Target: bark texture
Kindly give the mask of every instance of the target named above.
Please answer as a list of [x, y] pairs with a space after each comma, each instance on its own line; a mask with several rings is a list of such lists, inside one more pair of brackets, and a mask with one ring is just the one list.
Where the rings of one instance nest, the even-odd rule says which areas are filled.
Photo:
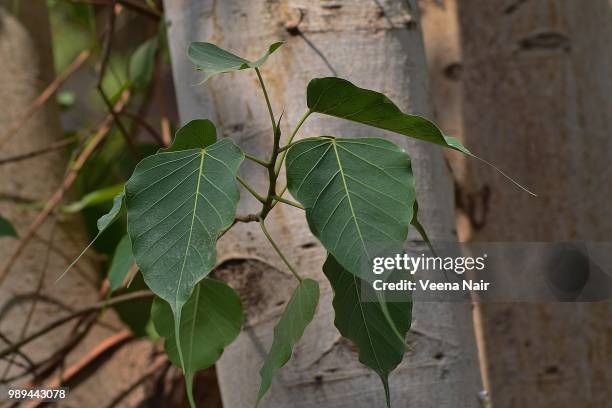
[[[223, 136], [235, 138], [247, 153], [265, 157], [271, 146], [271, 130], [261, 92], [253, 72], [241, 72], [220, 76], [201, 86], [193, 86], [200, 80], [184, 53], [191, 41], [210, 41], [254, 60], [272, 42], [282, 39], [288, 42], [264, 65], [263, 72], [277, 115], [284, 110], [282, 129], [285, 134], [306, 109], [305, 86], [312, 77], [338, 75], [364, 86], [385, 92], [405, 110], [430, 116], [427, 77], [418, 12], [413, 2], [316, 0], [306, 3], [295, 1], [214, 1], [176, 0], [165, 2], [180, 115], [183, 122], [208, 116], [220, 128]], [[300, 210], [279, 204], [272, 213], [268, 223], [272, 234], [302, 274], [322, 282], [322, 295], [317, 315], [295, 350], [291, 362], [278, 374], [264, 403], [265, 407], [384, 407], [384, 396], [379, 378], [359, 363], [352, 347], [340, 338], [333, 324], [330, 289], [321, 272], [324, 252], [310, 233]], [[219, 243], [219, 267], [217, 272], [238, 287], [248, 308], [246, 329], [224, 355], [217, 366], [223, 401], [226, 408], [252, 406], [256, 396], [262, 359], [272, 340], [272, 330], [295, 284], [255, 224], [240, 224]], [[420, 304], [415, 306], [415, 320], [409, 339], [412, 350], [391, 377], [391, 394], [396, 407], [435, 407], [478, 406], [479, 377], [469, 305]], [[452, 184], [439, 148], [396, 137], [391, 137], [407, 148], [413, 159], [424, 224], [434, 239], [448, 240], [454, 237]], [[300, 135], [373, 136], [383, 132], [334, 119], [313, 116], [302, 129]], [[265, 172], [247, 161], [240, 173], [261, 192], [266, 191]], [[244, 191], [241, 211], [256, 212], [260, 205]]]
[[[478, 154], [504, 168], [539, 194], [537, 198], [527, 195], [474, 161], [467, 162], [467, 183], [462, 186], [462, 196], [473, 198], [474, 212], [468, 215], [472, 221], [473, 239], [503, 241], [609, 241], [612, 231], [612, 222], [605, 209], [612, 198], [611, 138], [612, 110], [612, 48], [611, 3], [607, 0], [458, 1], [463, 53], [465, 142]], [[608, 302], [599, 304], [483, 304], [483, 325], [493, 405], [497, 407], [608, 407], [612, 396], [612, 353], [612, 306]]]
[[[86, 256], [60, 283], [53, 284], [67, 265], [88, 244], [81, 219], [52, 216], [28, 246], [3, 283], [0, 289], [0, 332], [10, 340], [15, 341], [41, 328], [69, 311], [98, 301], [98, 263]], [[7, 129], [29, 108], [36, 98], [54, 77], [50, 30], [45, 0], [30, 0], [26, 2], [7, 2], [6, 10], [0, 3], [0, 59], [2, 66], [0, 73], [0, 133], [4, 138]], [[38, 211], [18, 204], [20, 198], [44, 203], [60, 185], [68, 162], [68, 157], [64, 152], [48, 153], [35, 159], [0, 165], [0, 214], [10, 220], [22, 236]], [[150, 361], [151, 345], [144, 341], [132, 343], [117, 352], [114, 359], [105, 364], [101, 361], [79, 375], [80, 387], [76, 388], [77, 383], [69, 383], [71, 397], [63, 406], [103, 406], [138, 378]], [[13, 134], [8, 135], [9, 140], [0, 151], [0, 157], [10, 157], [47, 146], [62, 137], [57, 107], [52, 98]], [[29, 344], [23, 350], [36, 364], [48, 358], [71, 338], [74, 326], [72, 322]], [[104, 320], [107, 326], [96, 325], [73, 352], [66, 357], [65, 367], [70, 367], [102, 341], [115, 334], [120, 324], [116, 316], [110, 311]], [[4, 264], [15, 248], [17, 240], [2, 237], [0, 241], [0, 263]], [[7, 361], [0, 361], [0, 377], [10, 378], [22, 372], [24, 360], [16, 357], [16, 364], [6, 373]], [[143, 398], [142, 390], [138, 390], [125, 399], [134, 405]], [[26, 376], [8, 383], [14, 388], [31, 380]], [[16, 15], [7, 12], [10, 4], [16, 5]], [[23, 329], [31, 312], [32, 317], [27, 330]], [[0, 348], [4, 349], [6, 343], [0, 340]], [[49, 381], [57, 379], [57, 373], [51, 376]]]

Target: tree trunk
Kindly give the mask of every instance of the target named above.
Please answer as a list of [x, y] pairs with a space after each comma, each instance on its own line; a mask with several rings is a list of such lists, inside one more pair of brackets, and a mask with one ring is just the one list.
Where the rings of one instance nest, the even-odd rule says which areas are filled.
[[[282, 129], [285, 134], [306, 109], [305, 88], [312, 77], [339, 75], [362, 86], [383, 91], [403, 108], [417, 114], [430, 115], [427, 79], [418, 13], [414, 3], [395, 1], [313, 1], [306, 4], [290, 1], [211, 1], [181, 0], [165, 2], [180, 116], [183, 122], [196, 118], [209, 117], [221, 129], [223, 136], [235, 138], [247, 153], [265, 157], [271, 146], [271, 130], [261, 92], [253, 72], [242, 72], [220, 76], [203, 85], [193, 86], [200, 80], [184, 53], [191, 41], [209, 41], [253, 59], [273, 42], [283, 39], [287, 42], [262, 69], [276, 112], [284, 111]], [[359, 363], [351, 346], [340, 338], [333, 324], [330, 289], [321, 272], [324, 252], [310, 233], [300, 210], [278, 205], [271, 215], [269, 224], [271, 233], [301, 272], [322, 282], [322, 295], [317, 315], [294, 351], [292, 359], [278, 375], [264, 403], [265, 407], [384, 407], [384, 394], [378, 377]], [[240, 224], [219, 242], [220, 273], [238, 287], [248, 308], [246, 330], [225, 353], [217, 366], [224, 407], [228, 408], [253, 406], [259, 383], [258, 371], [272, 338], [272, 331], [295, 284], [255, 224]], [[413, 329], [409, 337], [411, 348], [400, 367], [391, 375], [391, 394], [396, 406], [423, 407], [477, 406], [479, 377], [469, 305], [416, 304]], [[413, 160], [424, 224], [434, 239], [447, 240], [454, 238], [452, 185], [439, 148], [396, 137], [391, 138], [406, 147]], [[301, 131], [301, 135], [372, 136], [382, 132], [345, 122], [316, 116], [309, 119]], [[247, 161], [241, 171], [242, 176], [263, 192], [266, 185], [265, 173]], [[260, 204], [243, 191], [242, 211], [257, 212]]]
[[[504, 168], [539, 194], [534, 198], [517, 189], [476, 162], [468, 161], [467, 184], [462, 187], [464, 196], [479, 197], [477, 212], [485, 217], [474, 221], [473, 239], [503, 241], [609, 241], [612, 230], [612, 220], [605, 211], [612, 199], [611, 168], [612, 142], [609, 134], [612, 121], [612, 82], [610, 76], [612, 65], [612, 27], [610, 23], [611, 3], [607, 0], [582, 1], [578, 0], [522, 1], [491, 0], [486, 2], [458, 1], [463, 51], [465, 141], [480, 155]], [[612, 378], [610, 352], [612, 341], [611, 303], [597, 304], [483, 304], [483, 323], [493, 406], [497, 407], [608, 407], [612, 396]]]

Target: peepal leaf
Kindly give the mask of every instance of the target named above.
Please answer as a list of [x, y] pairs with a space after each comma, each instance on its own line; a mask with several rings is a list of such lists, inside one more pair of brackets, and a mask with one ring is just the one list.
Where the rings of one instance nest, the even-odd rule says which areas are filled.
[[473, 154], [455, 138], [443, 134], [435, 124], [420, 116], [403, 113], [388, 97], [381, 93], [367, 89], [357, 87], [347, 80], [335, 77], [311, 79], [307, 89], [307, 104], [310, 111], [337, 117], [397, 133], [456, 150], [475, 158], [490, 166], [515, 185], [532, 195], [537, 195], [527, 189], [500, 169], [489, 162]]
[[155, 294], [168, 302], [176, 314], [180, 313], [181, 307], [189, 298], [196, 284], [210, 272], [215, 263], [215, 246], [219, 233], [233, 223], [239, 196], [239, 192], [235, 176], [244, 156], [243, 152], [228, 138], [204, 148], [160, 153], [146, 158], [138, 164], [133, 174], [126, 184], [126, 204], [128, 211], [128, 232], [132, 241], [133, 254], [147, 284]]
[[293, 347], [302, 336], [307, 326], [313, 319], [319, 299], [319, 286], [317, 282], [311, 279], [304, 279], [297, 288], [288, 303], [278, 323], [274, 329], [274, 336], [273, 343], [263, 365], [262, 369], [260, 370], [261, 382], [257, 398], [257, 405], [259, 403], [269, 388], [271, 384], [274, 373], [288, 362], [291, 356]]
[[211, 121], [204, 119], [199, 119], [191, 121], [177, 131], [173, 142], [170, 147], [160, 150], [163, 152], [168, 152], [186, 150], [198, 148], [203, 148], [211, 145], [215, 143], [217, 139], [215, 126]]
[[113, 204], [111, 208], [108, 213], [100, 217], [97, 222], [97, 227], [99, 232], [98, 235], [101, 233], [116, 220], [122, 206], [125, 194], [123, 190], [118, 194], [117, 194], [113, 200]]
[[131, 242], [128, 235], [125, 235], [119, 242], [115, 250], [108, 275], [109, 284], [111, 291], [115, 291], [121, 286], [134, 262], [131, 246]]
[[117, 194], [113, 200], [113, 204], [109, 212], [100, 217], [97, 222], [98, 233], [93, 239], [73, 261], [68, 266], [56, 280], [55, 283], [62, 279], [65, 275], [80, 259], [86, 252], [96, 241], [100, 236], [117, 218], [120, 212], [124, 199], [125, 193], [122, 188], [122, 191], [118, 194]]
[[117, 195], [122, 194], [124, 190], [124, 184], [120, 183], [112, 186], [103, 188], [89, 193], [84, 196], [80, 199], [61, 208], [62, 211], [66, 213], [75, 213], [87, 208], [113, 200], [117, 199]]
[[[335, 312], [335, 324], [342, 336], [352, 341], [357, 348], [360, 362], [374, 370], [382, 380], [388, 408], [390, 401], [388, 378], [391, 371], [397, 367], [402, 360], [406, 349], [404, 339], [411, 325], [412, 315], [412, 304], [409, 298], [392, 300], [385, 302], [386, 312], [377, 300], [377, 295], [369, 283], [362, 280], [346, 270], [331, 255], [327, 259], [322, 270], [329, 280], [334, 291], [333, 305]], [[390, 326], [389, 317], [395, 327]], [[401, 338], [395, 334], [399, 332]]]
[[277, 42], [271, 45], [263, 56], [256, 61], [252, 62], [220, 48], [212, 43], [200, 42], [195, 42], [190, 45], [187, 53], [190, 60], [193, 62], [197, 69], [203, 72], [205, 76], [202, 82], [206, 82], [210, 78], [218, 74], [251, 68], [258, 68], [266, 62], [269, 56], [281, 46], [284, 42]]
[[183, 307], [180, 328], [180, 334], [181, 348], [185, 365], [182, 365], [176, 342], [173, 314], [169, 304], [159, 298], [155, 298], [150, 312], [156, 329], [160, 336], [165, 338], [165, 350], [170, 360], [179, 367], [183, 368], [185, 374], [187, 390], [190, 401], [193, 401], [192, 387], [194, 375], [199, 371], [213, 365], [221, 356], [225, 347], [232, 343], [240, 332], [244, 318], [239, 296], [235, 291], [224, 283], [213, 279], [205, 278], [196, 287], [191, 297]]
[[17, 238], [18, 236], [16, 231], [12, 224], [5, 218], [0, 216], [0, 237], [4, 237], [2, 236]]
[[383, 129], [457, 150], [467, 154], [472, 155], [459, 141], [449, 136], [445, 136], [432, 122], [422, 117], [403, 113], [387, 96], [378, 92], [358, 87], [344, 79], [333, 77], [311, 79], [307, 89], [307, 106], [312, 111], [349, 120]]
[[321, 137], [301, 140], [289, 149], [286, 164], [288, 187], [291, 194], [305, 207], [308, 224], [312, 232], [345, 269], [362, 278], [370, 277], [373, 257], [393, 255], [402, 251], [412, 217], [415, 198], [414, 180], [409, 156], [400, 147], [389, 141], [375, 138], [339, 139]]

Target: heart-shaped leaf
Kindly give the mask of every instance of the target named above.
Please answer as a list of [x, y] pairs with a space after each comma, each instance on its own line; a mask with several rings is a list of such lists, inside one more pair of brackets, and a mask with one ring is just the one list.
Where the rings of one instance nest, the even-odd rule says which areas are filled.
[[473, 154], [455, 138], [443, 134], [435, 124], [420, 116], [403, 113], [388, 97], [381, 93], [367, 89], [357, 87], [347, 80], [335, 77], [311, 79], [307, 89], [307, 104], [311, 112], [315, 112], [353, 121], [425, 141], [456, 150], [475, 158], [490, 166], [511, 182], [523, 190], [535, 196], [536, 194], [530, 191], [491, 163]]
[[454, 149], [472, 155], [458, 140], [442, 133], [434, 123], [420, 116], [405, 114], [387, 97], [382, 93], [358, 87], [347, 80], [335, 77], [311, 79], [307, 89], [307, 105], [311, 111], [341, 118], [361, 123]]
[[250, 68], [257, 68], [265, 63], [270, 55], [281, 46], [284, 42], [277, 42], [271, 45], [263, 56], [257, 60], [252, 62], [220, 48], [212, 43], [200, 42], [195, 42], [190, 45], [187, 53], [189, 58], [194, 64], [196, 68], [204, 73], [203, 83], [215, 75]]
[[[370, 283], [365, 282], [346, 270], [331, 255], [327, 259], [322, 270], [329, 280], [334, 291], [333, 305], [335, 312], [335, 318], [334, 323], [342, 335], [352, 341], [357, 348], [360, 362], [374, 370], [380, 377], [383, 383], [388, 408], [390, 405], [390, 398], [388, 380], [389, 373], [402, 361], [406, 347], [403, 340], [411, 325], [412, 304], [408, 296], [404, 299], [396, 299], [384, 303], [385, 311], [378, 300], [380, 294], [375, 292]], [[393, 323], [395, 328], [390, 325], [389, 318]], [[398, 331], [401, 337], [397, 335]]]
[[121, 286], [125, 279], [134, 262], [129, 236], [125, 235], [119, 242], [115, 250], [108, 274], [109, 286], [111, 291], [115, 291]]
[[211, 271], [215, 263], [215, 245], [219, 233], [232, 224], [240, 194], [236, 180], [237, 170], [244, 158], [243, 152], [228, 138], [204, 148], [160, 153], [146, 158], [138, 164], [132, 176], [126, 184], [126, 204], [128, 211], [128, 231], [131, 239], [134, 257], [148, 285], [155, 294], [168, 302], [176, 313], [189, 298], [195, 285]]
[[288, 188], [292, 195], [305, 207], [308, 224], [313, 233], [345, 269], [362, 278], [370, 277], [373, 258], [377, 256], [393, 255], [402, 251], [412, 217], [415, 198], [414, 180], [409, 156], [400, 147], [389, 141], [375, 138], [339, 139], [321, 137], [302, 140], [290, 148], [286, 164]]
[[245, 155], [230, 139], [224, 139], [208, 147], [171, 152], [162, 152], [141, 161], [126, 184], [126, 204], [128, 211], [128, 231], [131, 240], [134, 257], [148, 286], [155, 294], [168, 302], [174, 314], [175, 332], [179, 357], [183, 362], [179, 327], [182, 322], [181, 311], [199, 281], [208, 275], [214, 266], [216, 258], [215, 246], [219, 234], [233, 223], [240, 195], [235, 175]]
[[305, 329], [312, 320], [314, 316], [319, 299], [319, 286], [317, 282], [311, 279], [304, 279], [297, 288], [288, 303], [278, 323], [274, 329], [274, 336], [273, 343], [263, 365], [262, 369], [260, 370], [261, 382], [257, 398], [257, 406], [270, 387], [274, 373], [288, 362], [291, 356], [293, 347], [303, 335]]
[[16, 231], [12, 224], [5, 218], [0, 216], [0, 237], [4, 237], [2, 236], [17, 238], [18, 236]]
[[180, 328], [180, 340], [183, 359], [180, 357], [176, 340], [173, 313], [168, 303], [156, 297], [151, 310], [151, 315], [157, 331], [165, 340], [165, 350], [170, 360], [176, 365], [184, 370], [188, 395], [190, 401], [194, 406], [192, 386], [194, 376], [198, 371], [211, 366], [219, 359], [223, 352], [224, 348], [233, 342], [240, 332], [244, 318], [239, 296], [234, 290], [222, 282], [205, 277], [196, 287], [191, 297], [183, 307]]
[[217, 139], [215, 126], [211, 121], [204, 119], [199, 119], [191, 121], [177, 131], [173, 143], [169, 148], [160, 150], [163, 152], [168, 152], [186, 150], [197, 148], [203, 148], [211, 145], [215, 143]]

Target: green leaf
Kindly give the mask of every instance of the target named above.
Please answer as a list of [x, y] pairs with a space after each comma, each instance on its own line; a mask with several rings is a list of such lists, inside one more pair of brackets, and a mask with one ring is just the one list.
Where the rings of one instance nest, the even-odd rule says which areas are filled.
[[109, 211], [97, 220], [98, 233], [93, 239], [77, 257], [68, 266], [56, 280], [55, 283], [62, 279], [65, 275], [80, 259], [86, 252], [96, 241], [101, 235], [117, 218], [122, 206], [125, 193], [126, 192], [122, 191], [116, 195], [113, 201], [113, 205]]
[[116, 196], [122, 193], [124, 189], [124, 184], [122, 183], [97, 190], [87, 194], [77, 201], [61, 207], [61, 211], [65, 213], [74, 213], [79, 212], [86, 208], [110, 201], [116, 198]]
[[311, 279], [304, 279], [297, 288], [288, 303], [278, 323], [274, 329], [274, 340], [260, 373], [262, 379], [257, 398], [257, 406], [270, 387], [274, 373], [288, 362], [291, 356], [293, 347], [302, 336], [307, 326], [313, 319], [319, 299], [319, 286], [317, 282]]
[[235, 177], [237, 170], [244, 158], [243, 152], [229, 139], [224, 139], [206, 148], [160, 153], [144, 159], [137, 166], [132, 176], [126, 184], [126, 204], [128, 212], [128, 232], [132, 241], [134, 257], [152, 291], [171, 305], [176, 312], [186, 302], [198, 281], [208, 275], [215, 263], [215, 246], [218, 234], [232, 224], [240, 194]]
[[139, 89], [143, 89], [151, 82], [153, 74], [156, 54], [158, 46], [158, 37], [153, 37], [140, 45], [136, 50], [132, 56], [129, 63], [129, 76], [135, 88]]
[[263, 56], [256, 61], [252, 62], [245, 59], [220, 48], [212, 43], [199, 42], [195, 42], [190, 45], [187, 53], [190, 60], [193, 62], [197, 69], [203, 72], [205, 76], [202, 82], [206, 82], [211, 77], [218, 74], [251, 68], [257, 68], [265, 63], [270, 55], [281, 46], [284, 42], [277, 42], [271, 45]]
[[18, 235], [15, 229], [11, 223], [5, 218], [0, 216], [0, 237], [9, 237], [18, 238]]
[[99, 233], [98, 235], [104, 231], [107, 227], [115, 221], [121, 209], [125, 193], [123, 190], [118, 194], [117, 194], [113, 200], [113, 205], [107, 214], [104, 215], [98, 219], [97, 224], [98, 229]]
[[391, 100], [382, 93], [358, 87], [346, 80], [334, 77], [311, 79], [307, 89], [307, 105], [311, 111], [353, 121], [425, 141], [456, 150], [475, 158], [490, 166], [518, 187], [532, 195], [536, 195], [491, 163], [473, 154], [455, 138], [443, 134], [435, 124], [420, 116], [403, 113]]
[[391, 100], [382, 93], [358, 87], [346, 80], [334, 77], [311, 79], [307, 89], [307, 105], [311, 111], [341, 118], [361, 123], [454, 149], [470, 155], [472, 154], [457, 140], [449, 136], [443, 135], [436, 125], [423, 117], [403, 113]]
[[215, 143], [217, 139], [215, 126], [211, 121], [199, 119], [191, 121], [177, 131], [173, 142], [170, 147], [160, 150], [163, 152], [169, 152], [193, 149], [198, 148], [203, 148], [211, 145]]
[[414, 180], [409, 156], [400, 147], [389, 141], [375, 138], [341, 139], [322, 137], [302, 140], [290, 148], [287, 158], [286, 167], [289, 192], [305, 207], [308, 224], [313, 233], [345, 269], [362, 278], [370, 277], [373, 257], [394, 255], [402, 251], [412, 217], [415, 198]]
[[[205, 278], [196, 287], [192, 295], [183, 308], [180, 324], [180, 340], [183, 359], [180, 357], [176, 340], [173, 313], [168, 303], [158, 298], [154, 300], [151, 313], [157, 332], [166, 339], [165, 348], [170, 360], [176, 365], [184, 370], [189, 398], [193, 404], [193, 379], [196, 372], [211, 366], [220, 358], [225, 347], [232, 343], [239, 334], [244, 318], [239, 296], [233, 289], [221, 282], [213, 279]], [[185, 362], [184, 366], [181, 361]]]
[[[333, 305], [335, 312], [335, 324], [342, 335], [354, 343], [359, 353], [359, 362], [373, 369], [380, 377], [383, 383], [387, 404], [390, 408], [390, 400], [388, 378], [389, 374], [402, 361], [406, 347], [403, 339], [410, 328], [412, 317], [412, 304], [409, 298], [401, 299], [395, 299], [391, 302], [385, 302], [386, 312], [377, 300], [378, 296], [369, 283], [362, 280], [346, 270], [330, 254], [327, 259], [322, 270], [329, 280], [334, 291]], [[395, 328], [389, 323], [389, 317], [394, 324]], [[401, 334], [402, 338], [396, 336], [397, 331]]]
[[413, 209], [413, 216], [411, 221], [411, 225], [415, 228], [420, 235], [423, 240], [428, 246], [433, 255], [436, 254], [434, 249], [425, 229], [422, 225], [418, 219], [418, 203], [415, 199]]
[[[175, 328], [175, 337], [180, 340], [179, 323], [181, 319], [181, 311], [197, 283], [209, 274], [215, 264], [216, 255], [215, 248], [218, 235], [233, 223], [240, 195], [236, 179], [237, 170], [244, 159], [244, 153], [229, 139], [224, 139], [204, 148], [159, 153], [141, 161], [126, 184], [126, 204], [128, 211], [128, 232], [132, 241], [133, 254], [147, 284], [154, 293], [169, 303], [174, 314]], [[177, 340], [178, 352], [182, 362], [181, 341]]]
[[109, 283], [111, 291], [115, 291], [121, 286], [134, 262], [131, 246], [131, 242], [128, 235], [125, 235], [120, 241], [117, 246], [112, 260], [108, 275]]

